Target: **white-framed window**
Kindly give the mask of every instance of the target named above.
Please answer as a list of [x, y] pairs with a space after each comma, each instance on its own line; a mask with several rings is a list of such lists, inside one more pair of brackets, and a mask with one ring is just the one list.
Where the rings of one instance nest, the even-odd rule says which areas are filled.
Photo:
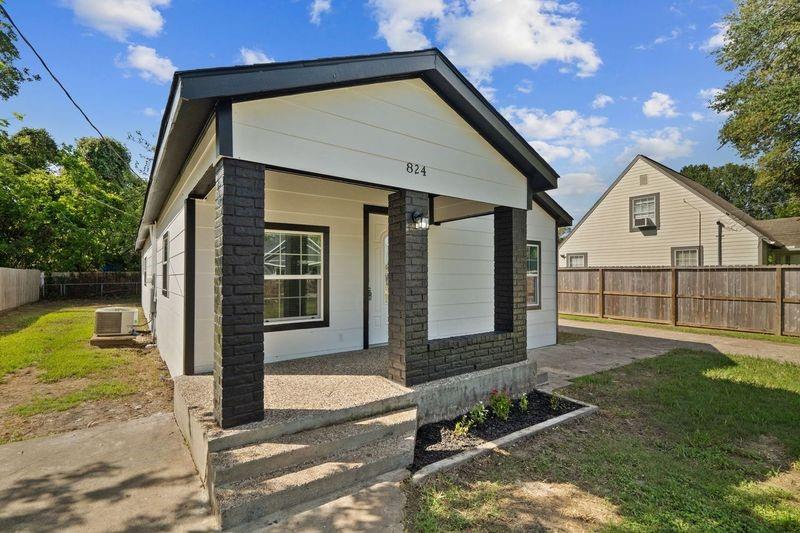
[[701, 266], [702, 260], [702, 248], [698, 246], [694, 246], [690, 247], [678, 247], [672, 248], [672, 265], [678, 267], [686, 267]]
[[527, 241], [526, 253], [527, 265], [526, 291], [527, 295], [526, 300], [527, 306], [538, 308], [540, 305], [540, 292], [541, 280], [540, 276], [541, 268], [541, 243], [538, 241]]
[[162, 296], [169, 297], [169, 244], [170, 240], [168, 232], [163, 235], [162, 242]]
[[290, 329], [294, 326], [311, 325], [324, 325], [326, 304], [327, 272], [328, 228], [322, 227], [276, 224], [268, 224], [265, 230], [264, 265], [264, 325], [287, 326], [278, 329]]
[[659, 223], [658, 219], [659, 215], [658, 202], [659, 204], [659, 197], [658, 193], [632, 197], [630, 200], [631, 231], [636, 230], [638, 228], [647, 228], [658, 227]]
[[587, 266], [587, 253], [576, 253], [574, 254], [566, 254], [566, 266], [572, 268], [581, 268]]

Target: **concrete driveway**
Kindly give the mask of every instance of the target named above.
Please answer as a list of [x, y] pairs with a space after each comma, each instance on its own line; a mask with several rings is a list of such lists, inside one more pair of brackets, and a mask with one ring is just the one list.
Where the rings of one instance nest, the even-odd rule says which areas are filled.
[[532, 350], [531, 356], [538, 362], [538, 371], [549, 372], [549, 383], [542, 389], [551, 391], [568, 385], [572, 379], [626, 365], [636, 360], [661, 355], [673, 349], [682, 348], [761, 357], [783, 362], [800, 364], [800, 345], [719, 336], [680, 332], [619, 324], [575, 321], [559, 319], [559, 330], [588, 337], [573, 343], [563, 344]]
[[30, 440], [0, 446], [0, 531], [185, 531], [200, 531], [212, 529], [214, 525], [209, 513], [205, 492], [171, 413], [160, 413], [144, 418], [104, 425], [51, 437]]

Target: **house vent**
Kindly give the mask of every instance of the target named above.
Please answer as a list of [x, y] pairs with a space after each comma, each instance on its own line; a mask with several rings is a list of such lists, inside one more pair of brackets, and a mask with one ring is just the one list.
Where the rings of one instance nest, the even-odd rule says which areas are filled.
[[646, 174], [641, 174], [639, 177], [640, 186], [641, 185], [647, 185], [648, 183], [648, 175]]

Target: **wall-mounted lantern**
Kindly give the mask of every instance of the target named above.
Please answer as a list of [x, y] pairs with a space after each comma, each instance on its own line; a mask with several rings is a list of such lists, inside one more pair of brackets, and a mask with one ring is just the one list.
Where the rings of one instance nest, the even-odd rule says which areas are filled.
[[413, 229], [424, 230], [429, 228], [429, 218], [425, 216], [422, 212], [418, 211], [414, 211], [411, 216], [412, 225]]

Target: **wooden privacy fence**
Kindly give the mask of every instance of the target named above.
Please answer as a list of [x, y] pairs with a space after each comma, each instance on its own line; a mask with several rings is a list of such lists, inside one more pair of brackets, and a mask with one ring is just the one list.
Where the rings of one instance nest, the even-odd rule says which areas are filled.
[[39, 300], [40, 290], [41, 273], [39, 270], [27, 269], [17, 269], [0, 267], [0, 312], [18, 307], [25, 304]]
[[560, 268], [558, 274], [558, 307], [560, 313], [706, 328], [711, 328], [783, 335], [800, 336], [800, 265], [778, 265], [774, 266], [698, 267], [610, 267]]
[[141, 294], [141, 272], [53, 272], [45, 275], [44, 285], [42, 287], [42, 298], [47, 299], [78, 298], [103, 298], [132, 297]]

